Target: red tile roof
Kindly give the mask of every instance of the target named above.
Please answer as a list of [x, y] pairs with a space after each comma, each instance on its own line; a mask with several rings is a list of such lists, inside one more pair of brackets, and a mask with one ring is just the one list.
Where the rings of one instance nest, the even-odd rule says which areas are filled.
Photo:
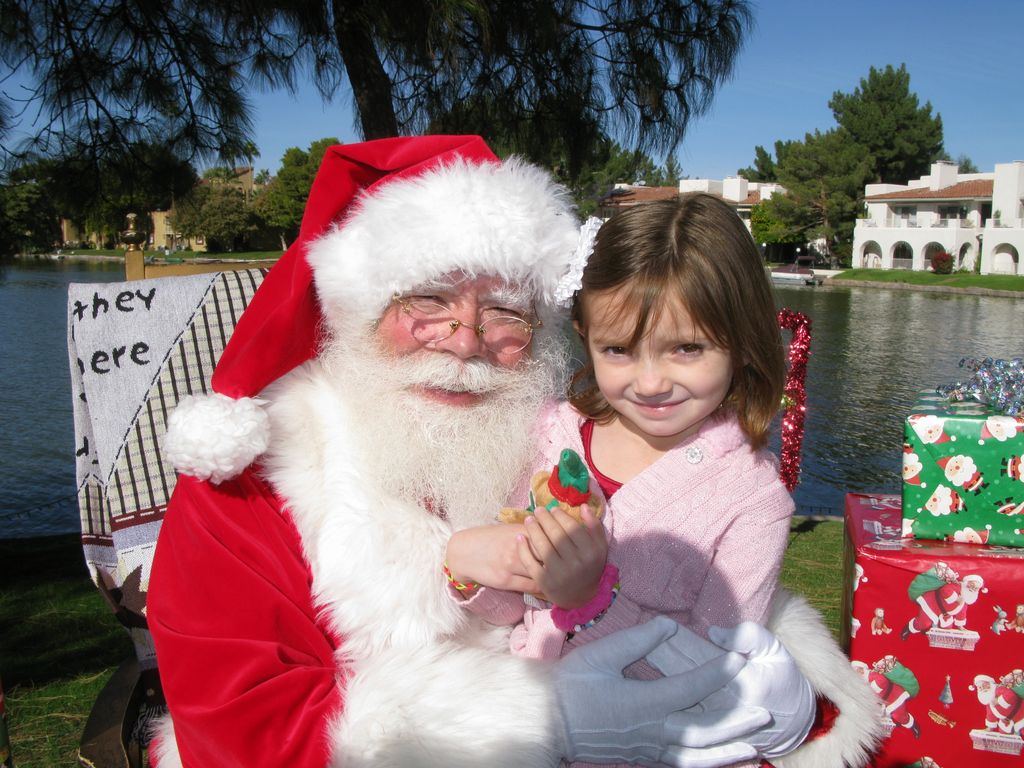
[[640, 186], [615, 189], [600, 199], [600, 205], [629, 206], [644, 202], [659, 200], [670, 199], [679, 194], [678, 187], [672, 186], [644, 187]]
[[993, 180], [972, 180], [958, 183], [938, 190], [932, 190], [928, 188], [914, 188], [869, 196], [864, 199], [869, 202], [892, 200], [960, 199], [981, 198], [991, 198], [993, 193]]
[[[656, 187], [634, 187], [615, 189], [600, 199], [599, 204], [603, 206], [626, 207], [641, 203], [659, 200], [670, 199], [680, 194], [678, 187], [660, 186]], [[722, 199], [733, 205], [755, 205], [761, 201], [760, 191], [751, 191], [743, 201]]]

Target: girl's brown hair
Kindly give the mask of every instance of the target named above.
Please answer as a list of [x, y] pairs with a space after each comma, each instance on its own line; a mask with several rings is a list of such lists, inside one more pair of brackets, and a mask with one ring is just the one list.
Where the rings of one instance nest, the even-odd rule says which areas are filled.
[[[636, 313], [636, 329], [629, 345], [636, 346], [674, 299], [680, 302], [703, 333], [719, 347], [729, 351], [733, 368], [732, 386], [722, 406], [735, 412], [740, 425], [755, 448], [764, 446], [771, 423], [781, 403], [786, 372], [784, 352], [770, 283], [758, 250], [736, 211], [715, 196], [694, 192], [669, 200], [639, 204], [614, 216], [601, 227], [583, 276], [582, 286], [573, 303], [572, 317], [586, 339], [586, 298], [589, 293], [623, 289], [622, 311]], [[588, 351], [585, 365], [574, 373], [569, 389], [569, 400], [583, 415], [606, 423], [615, 413], [598, 389]]]

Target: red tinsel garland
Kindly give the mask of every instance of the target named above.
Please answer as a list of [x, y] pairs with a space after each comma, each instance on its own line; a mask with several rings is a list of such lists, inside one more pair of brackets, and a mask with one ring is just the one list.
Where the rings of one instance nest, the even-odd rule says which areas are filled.
[[788, 350], [789, 367], [784, 388], [781, 440], [780, 477], [788, 490], [793, 492], [799, 481], [801, 447], [804, 435], [804, 424], [806, 409], [806, 390], [805, 385], [810, 343], [810, 320], [807, 315], [785, 308], [779, 310], [777, 316], [780, 327], [791, 331], [792, 335]]

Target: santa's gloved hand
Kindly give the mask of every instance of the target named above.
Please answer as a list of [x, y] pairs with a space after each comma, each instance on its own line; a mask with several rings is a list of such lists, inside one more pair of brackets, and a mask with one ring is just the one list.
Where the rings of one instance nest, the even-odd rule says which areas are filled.
[[743, 737], [743, 742], [756, 748], [759, 755], [768, 758], [783, 756], [801, 744], [809, 731], [816, 713], [816, 700], [810, 684], [797, 667], [792, 657], [770, 631], [753, 622], [745, 622], [732, 629], [713, 627], [708, 632], [714, 644], [683, 628], [648, 655], [648, 662], [664, 674], [676, 674], [706, 663], [727, 651], [741, 653], [749, 659], [744, 669], [721, 690], [714, 692], [694, 708], [707, 713], [727, 712], [738, 706], [751, 706], [763, 708], [771, 714], [771, 722], [752, 734]]
[[720, 652], [708, 663], [653, 681], [625, 679], [621, 671], [672, 637], [680, 628], [677, 623], [662, 616], [644, 624], [616, 632], [572, 651], [554, 665], [555, 688], [563, 724], [563, 756], [570, 760], [605, 763], [626, 762], [644, 765], [665, 764], [682, 768], [712, 768], [756, 757], [756, 749], [742, 742], [746, 734], [753, 733], [768, 722], [768, 713], [761, 708], [737, 706], [726, 712], [707, 713], [688, 709], [728, 683], [746, 663], [741, 655]]

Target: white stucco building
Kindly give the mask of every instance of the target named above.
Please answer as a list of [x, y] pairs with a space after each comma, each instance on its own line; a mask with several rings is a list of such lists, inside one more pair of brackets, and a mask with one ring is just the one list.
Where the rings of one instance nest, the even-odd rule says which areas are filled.
[[996, 165], [992, 173], [960, 174], [957, 164], [940, 160], [932, 165], [930, 174], [906, 185], [870, 184], [865, 187], [866, 218], [858, 219], [854, 232], [852, 267], [929, 270], [931, 255], [945, 250], [954, 257], [954, 268], [974, 269], [979, 259], [981, 274], [1024, 274], [1020, 257], [1024, 249], [1024, 160]]

